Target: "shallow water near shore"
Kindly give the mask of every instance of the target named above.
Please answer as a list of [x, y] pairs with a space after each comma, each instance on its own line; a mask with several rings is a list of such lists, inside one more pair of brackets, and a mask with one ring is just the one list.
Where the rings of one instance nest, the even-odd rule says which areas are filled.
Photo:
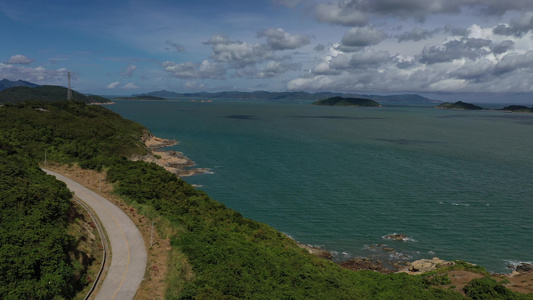
[[[373, 255], [383, 258], [393, 256], [415, 259], [437, 257], [448, 260], [459, 259], [479, 264], [494, 272], [508, 272], [507, 264], [533, 260], [533, 138], [533, 114], [514, 114], [497, 111], [456, 111], [435, 109], [428, 105], [396, 106], [386, 104], [381, 108], [318, 107], [298, 102], [271, 102], [217, 101], [210, 103], [179, 101], [118, 101], [109, 107], [124, 117], [143, 124], [158, 137], [180, 140], [180, 144], [167, 149], [180, 151], [197, 163], [197, 167], [210, 168], [213, 173], [185, 178], [190, 184], [197, 184], [213, 198], [238, 211], [245, 216], [271, 225], [302, 243], [320, 246], [335, 253], [336, 259]], [[411, 237], [405, 241], [386, 240], [383, 235], [401, 233]]]

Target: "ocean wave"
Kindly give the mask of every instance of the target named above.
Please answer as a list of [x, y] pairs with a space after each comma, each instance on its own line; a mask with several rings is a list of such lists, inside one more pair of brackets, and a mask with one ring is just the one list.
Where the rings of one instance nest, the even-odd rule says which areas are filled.
[[466, 203], [462, 203], [452, 202], [451, 204], [454, 206], [470, 206], [470, 204]]
[[504, 260], [504, 263], [509, 267], [507, 268], [515, 270], [517, 266], [522, 263], [528, 264], [532, 264], [533, 266], [533, 262], [531, 261], [527, 261], [509, 260]]

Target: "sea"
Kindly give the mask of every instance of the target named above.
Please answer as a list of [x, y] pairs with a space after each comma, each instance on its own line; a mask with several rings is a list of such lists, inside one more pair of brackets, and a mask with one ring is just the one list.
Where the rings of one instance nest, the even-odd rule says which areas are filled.
[[[436, 109], [434, 104], [400, 103], [382, 103], [383, 107], [367, 108], [313, 106], [307, 101], [260, 101], [227, 99], [211, 101], [119, 101], [107, 107], [126, 118], [142, 124], [158, 137], [180, 140], [180, 144], [165, 149], [180, 151], [196, 162], [197, 167], [210, 169], [209, 173], [185, 178], [187, 182], [198, 186], [216, 200], [252, 219], [266, 223], [302, 243], [323, 248], [331, 252], [337, 262], [359, 256], [388, 260], [413, 260], [436, 257], [447, 260], [462, 260], [483, 266], [491, 272], [508, 273], [511, 266], [521, 262], [533, 262], [533, 114], [523, 114], [492, 110], [470, 111]], [[401, 240], [387, 239], [389, 234], [401, 234], [407, 237]]]

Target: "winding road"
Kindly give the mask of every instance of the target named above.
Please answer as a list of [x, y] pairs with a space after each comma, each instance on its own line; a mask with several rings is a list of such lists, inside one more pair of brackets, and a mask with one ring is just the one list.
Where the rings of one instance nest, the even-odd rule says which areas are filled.
[[105, 198], [74, 181], [66, 177], [55, 172], [43, 169], [47, 173], [66, 183], [67, 187], [79, 198], [92, 208], [92, 210], [96, 213], [107, 233], [111, 247], [111, 262], [105, 278], [97, 294], [95, 299], [103, 299], [107, 300], [112, 299], [120, 300], [127, 299], [133, 299], [141, 282], [144, 277], [147, 261], [147, 255], [144, 242], [141, 234], [131, 219], [119, 208]]

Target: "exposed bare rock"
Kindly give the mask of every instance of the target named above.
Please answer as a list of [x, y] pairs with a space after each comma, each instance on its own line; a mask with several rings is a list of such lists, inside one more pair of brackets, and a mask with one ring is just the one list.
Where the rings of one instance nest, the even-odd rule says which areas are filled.
[[412, 274], [419, 274], [429, 272], [437, 269], [441, 267], [444, 267], [454, 265], [454, 262], [445, 261], [436, 257], [435, 257], [431, 260], [427, 259], [423, 259], [415, 261], [411, 263], [407, 270], [402, 270], [402, 272], [406, 272]]
[[328, 251], [318, 247], [313, 247], [311, 246], [298, 243], [298, 246], [307, 250], [312, 254], [318, 257], [325, 259], [331, 260], [333, 257], [333, 255]]
[[525, 263], [521, 263], [516, 266], [516, 271], [520, 273], [526, 273], [533, 272], [533, 265], [531, 264]]

